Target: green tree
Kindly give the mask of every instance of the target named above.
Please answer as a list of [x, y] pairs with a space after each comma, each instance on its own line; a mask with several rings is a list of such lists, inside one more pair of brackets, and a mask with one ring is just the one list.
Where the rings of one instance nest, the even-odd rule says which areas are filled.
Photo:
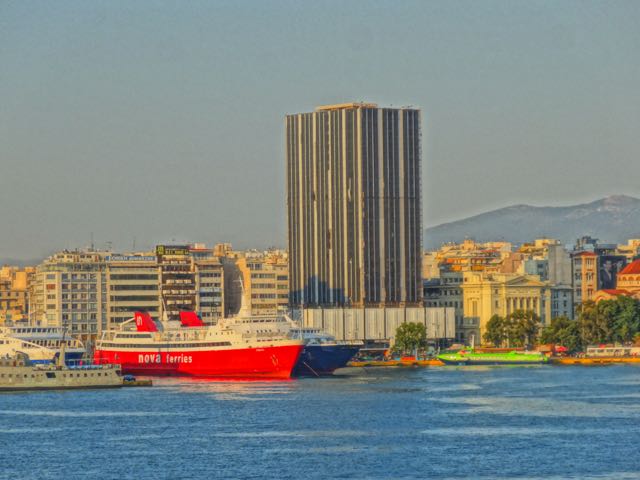
[[509, 346], [524, 346], [534, 343], [540, 327], [540, 318], [533, 310], [516, 310], [508, 315], [505, 320], [505, 330]]
[[417, 349], [426, 347], [427, 339], [426, 329], [424, 324], [408, 322], [400, 325], [397, 328], [395, 336], [395, 346], [394, 348], [402, 353], [411, 353], [417, 350]]
[[601, 343], [622, 343], [631, 342], [640, 331], [640, 302], [630, 297], [620, 296], [616, 298], [596, 303], [592, 301], [583, 302], [578, 308], [578, 319], [583, 345]]
[[635, 336], [640, 330], [640, 302], [630, 297], [620, 296], [614, 300], [613, 312], [614, 316], [612, 325], [613, 335], [613, 340], [621, 343], [632, 342]]
[[495, 313], [489, 320], [486, 325], [486, 330], [483, 336], [484, 341], [493, 345], [496, 347], [500, 347], [505, 341], [507, 337], [505, 331], [505, 319]]
[[609, 342], [611, 338], [611, 333], [612, 313], [606, 301], [600, 302], [604, 305], [599, 305], [592, 301], [585, 301], [578, 308], [578, 320], [580, 328], [582, 343], [586, 345], [605, 342]]
[[561, 316], [552, 319], [549, 325], [543, 328], [541, 332], [540, 339], [541, 343], [551, 343], [564, 346], [571, 352], [576, 352], [582, 350], [582, 342], [579, 323], [565, 316]]

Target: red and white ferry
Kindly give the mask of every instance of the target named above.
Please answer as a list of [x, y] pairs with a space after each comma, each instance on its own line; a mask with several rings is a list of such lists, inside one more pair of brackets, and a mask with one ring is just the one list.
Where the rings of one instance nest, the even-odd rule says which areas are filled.
[[304, 347], [302, 340], [288, 338], [286, 334], [268, 330], [249, 331], [233, 318], [221, 320], [217, 325], [206, 326], [194, 312], [181, 312], [181, 322], [162, 323], [160, 329], [147, 313], [137, 311], [134, 318], [122, 324], [118, 330], [106, 331], [97, 342], [93, 359], [97, 363], [121, 364], [124, 374], [243, 378], [289, 378]]

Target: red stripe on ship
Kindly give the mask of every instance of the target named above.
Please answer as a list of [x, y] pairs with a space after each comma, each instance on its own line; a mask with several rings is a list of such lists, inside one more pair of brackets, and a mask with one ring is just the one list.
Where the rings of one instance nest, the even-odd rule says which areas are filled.
[[290, 378], [293, 369], [303, 349], [303, 345], [296, 344], [292, 345], [237, 349], [205, 350], [150, 350], [144, 351], [108, 349], [96, 349], [93, 360], [97, 363], [110, 363], [121, 364], [123, 373], [138, 375], [159, 375], [238, 378]]

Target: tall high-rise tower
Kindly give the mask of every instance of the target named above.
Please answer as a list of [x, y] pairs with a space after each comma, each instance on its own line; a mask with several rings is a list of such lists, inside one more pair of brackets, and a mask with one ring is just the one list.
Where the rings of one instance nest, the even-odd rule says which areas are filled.
[[420, 111], [412, 108], [379, 108], [374, 104], [360, 102], [318, 107], [314, 112], [286, 115], [287, 196], [289, 256], [290, 299], [292, 306], [420, 305], [422, 296], [421, 267], [421, 146]]

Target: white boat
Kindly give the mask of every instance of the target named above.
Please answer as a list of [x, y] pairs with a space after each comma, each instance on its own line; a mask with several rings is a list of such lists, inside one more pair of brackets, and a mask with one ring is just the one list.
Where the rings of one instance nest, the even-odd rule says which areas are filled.
[[21, 353], [29, 356], [29, 357], [33, 363], [49, 363], [55, 360], [57, 351], [37, 344], [16, 338], [0, 335], [0, 357], [12, 357]]
[[[15, 351], [27, 353], [33, 363], [44, 363], [52, 361], [58, 356], [63, 343], [65, 344], [65, 361], [80, 361], [86, 352], [86, 348], [81, 341], [70, 336], [64, 327], [12, 326], [14, 327], [0, 327], [0, 341], [5, 340], [4, 344], [0, 343], [0, 355], [8, 354], [13, 355]], [[12, 339], [20, 341], [21, 344], [11, 341]]]

